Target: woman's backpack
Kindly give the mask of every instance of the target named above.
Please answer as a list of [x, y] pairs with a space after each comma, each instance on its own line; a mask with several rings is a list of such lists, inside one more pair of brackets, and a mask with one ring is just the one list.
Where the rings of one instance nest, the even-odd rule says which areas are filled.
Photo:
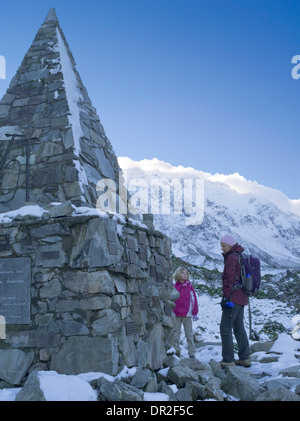
[[239, 255], [239, 262], [241, 266], [241, 278], [240, 282], [243, 289], [247, 296], [254, 296], [258, 291], [260, 287], [261, 281], [261, 277], [260, 260], [252, 255], [248, 255], [241, 253]]

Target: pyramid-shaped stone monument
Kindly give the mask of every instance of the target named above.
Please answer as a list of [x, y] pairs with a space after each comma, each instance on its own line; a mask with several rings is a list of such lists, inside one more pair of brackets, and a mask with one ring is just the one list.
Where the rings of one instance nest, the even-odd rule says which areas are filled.
[[28, 202], [43, 206], [53, 202], [64, 202], [70, 200], [74, 205], [95, 207], [97, 199], [96, 186], [99, 180], [105, 178], [118, 181], [120, 169], [110, 142], [105, 133], [95, 109], [92, 104], [75, 66], [75, 62], [59, 24], [54, 9], [51, 9], [24, 58], [22, 63], [0, 103], [0, 160], [0, 207], [0, 212], [16, 209]]
[[[114, 375], [125, 366], [147, 367], [155, 370], [161, 367], [166, 351], [173, 343], [173, 319], [171, 311], [175, 298], [171, 280], [171, 240], [153, 228], [150, 217], [142, 222], [123, 212], [100, 212], [96, 209], [98, 180], [108, 179], [119, 186], [120, 171], [115, 154], [76, 70], [74, 60], [58, 22], [54, 9], [51, 9], [39, 30], [20, 67], [0, 103], [0, 322], [5, 320], [5, 335], [1, 329], [0, 378], [13, 385], [22, 385], [32, 368], [70, 374], [99, 371]], [[116, 197], [123, 206], [127, 199], [117, 191]]]

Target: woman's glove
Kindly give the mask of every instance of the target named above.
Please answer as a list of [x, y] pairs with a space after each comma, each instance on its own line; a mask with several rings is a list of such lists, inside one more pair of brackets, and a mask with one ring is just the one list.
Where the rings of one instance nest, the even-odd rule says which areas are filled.
[[199, 319], [199, 317], [198, 316], [194, 316], [192, 317], [193, 321], [198, 321]]
[[222, 297], [222, 300], [220, 304], [223, 310], [226, 308], [226, 304], [228, 301], [228, 299], [226, 297]]

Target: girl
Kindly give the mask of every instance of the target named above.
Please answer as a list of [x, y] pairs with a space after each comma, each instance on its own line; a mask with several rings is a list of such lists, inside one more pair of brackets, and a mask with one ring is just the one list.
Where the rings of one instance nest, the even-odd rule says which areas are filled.
[[196, 294], [194, 289], [192, 285], [189, 280], [189, 273], [186, 268], [180, 266], [174, 273], [173, 277], [176, 282], [174, 286], [180, 294], [180, 298], [175, 301], [175, 306], [174, 310], [175, 316], [175, 324], [177, 340], [176, 343], [176, 351], [177, 355], [180, 355], [180, 349], [179, 345], [181, 329], [181, 325], [183, 324], [188, 346], [188, 353], [190, 358], [195, 358], [195, 350], [193, 338], [192, 323], [192, 317], [194, 321], [198, 320], [197, 314], [198, 312], [198, 306]]

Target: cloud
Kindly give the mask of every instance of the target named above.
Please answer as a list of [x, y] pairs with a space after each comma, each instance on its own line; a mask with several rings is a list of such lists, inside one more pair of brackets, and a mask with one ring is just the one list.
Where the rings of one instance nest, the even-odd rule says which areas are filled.
[[241, 194], [248, 194], [248, 193], [257, 195], [262, 196], [278, 206], [280, 208], [286, 211], [294, 213], [300, 216], [300, 199], [296, 200], [290, 199], [283, 193], [279, 190], [272, 188], [259, 184], [255, 181], [245, 179], [244, 177], [237, 173], [226, 175], [217, 173], [217, 174], [212, 175], [207, 179], [214, 182], [221, 182], [227, 185]]
[[288, 198], [286, 195], [279, 190], [259, 184], [256, 181], [248, 180], [238, 173], [226, 175], [218, 173], [212, 174], [197, 170], [191, 167], [173, 166], [169, 163], [154, 158], [150, 160], [146, 159], [139, 161], [135, 161], [127, 157], [119, 157], [118, 160], [119, 164], [123, 171], [129, 170], [135, 168], [164, 177], [172, 177], [172, 176], [180, 178], [199, 178], [214, 182], [222, 183], [241, 194], [252, 194], [261, 196], [267, 199], [285, 211], [293, 213], [300, 216], [300, 199], [293, 200]]

